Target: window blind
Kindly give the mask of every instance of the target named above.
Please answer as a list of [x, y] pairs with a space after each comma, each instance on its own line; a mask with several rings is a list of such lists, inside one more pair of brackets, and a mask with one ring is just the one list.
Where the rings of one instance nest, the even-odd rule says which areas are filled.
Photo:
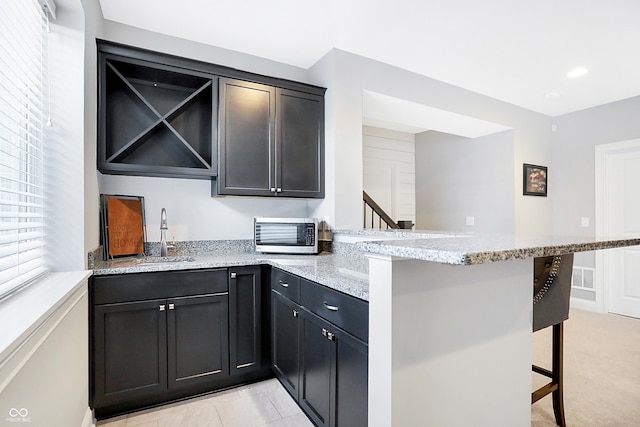
[[1, 0], [0, 5], [0, 299], [46, 272], [44, 241], [45, 225], [43, 187], [43, 154], [44, 132], [46, 89], [46, 35], [47, 21], [37, 1], [13, 0]]

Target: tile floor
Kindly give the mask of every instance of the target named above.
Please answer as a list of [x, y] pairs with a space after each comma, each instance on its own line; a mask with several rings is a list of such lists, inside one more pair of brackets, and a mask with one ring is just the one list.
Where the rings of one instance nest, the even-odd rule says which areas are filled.
[[97, 427], [236, 427], [313, 427], [313, 425], [276, 379], [271, 379], [265, 381], [213, 394], [109, 419], [97, 422]]

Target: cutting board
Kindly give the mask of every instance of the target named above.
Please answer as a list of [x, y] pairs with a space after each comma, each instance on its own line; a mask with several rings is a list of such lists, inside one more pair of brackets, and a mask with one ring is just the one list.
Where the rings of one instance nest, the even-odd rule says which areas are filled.
[[106, 252], [109, 258], [121, 256], [144, 254], [145, 234], [144, 213], [143, 198], [134, 196], [124, 196], [102, 195], [102, 200], [103, 208]]

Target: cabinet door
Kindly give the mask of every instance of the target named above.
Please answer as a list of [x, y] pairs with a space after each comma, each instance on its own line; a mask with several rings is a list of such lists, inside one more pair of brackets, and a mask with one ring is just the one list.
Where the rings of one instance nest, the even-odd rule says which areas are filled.
[[299, 335], [300, 327], [300, 307], [296, 304], [276, 291], [272, 291], [272, 358], [273, 368], [277, 377], [290, 394], [298, 401], [299, 379], [300, 363], [299, 365], [300, 339]]
[[272, 163], [274, 158], [275, 140], [275, 88], [268, 86], [232, 79], [220, 78], [219, 83], [220, 104], [219, 109], [219, 173], [217, 185], [218, 194], [227, 195], [273, 195], [275, 188]]
[[334, 373], [335, 355], [335, 346], [327, 337], [327, 333], [331, 328], [331, 324], [303, 309], [301, 309], [301, 334], [300, 375], [299, 404], [317, 426], [332, 426], [332, 401], [335, 397], [335, 377]]
[[166, 300], [152, 300], [148, 301], [101, 305], [94, 308], [94, 405], [99, 406], [122, 402], [165, 391], [167, 387], [166, 332]]
[[368, 418], [368, 345], [351, 335], [339, 329], [334, 329], [336, 356], [336, 364], [335, 417], [335, 427], [366, 427]]
[[226, 294], [211, 295], [176, 298], [167, 300], [168, 372], [169, 388], [189, 386], [193, 384], [209, 382], [229, 375], [228, 350], [228, 298]]
[[324, 198], [324, 97], [280, 88], [277, 91], [276, 164], [276, 172], [277, 194], [282, 196]]
[[259, 266], [253, 267], [242, 267], [230, 269], [229, 292], [229, 311], [230, 317], [229, 340], [230, 370], [231, 375], [256, 371], [262, 367], [261, 288], [261, 270]]

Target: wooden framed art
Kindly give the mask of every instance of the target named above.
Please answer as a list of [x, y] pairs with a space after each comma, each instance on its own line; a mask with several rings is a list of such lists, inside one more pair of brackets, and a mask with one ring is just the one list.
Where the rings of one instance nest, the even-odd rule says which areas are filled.
[[523, 195], [540, 196], [547, 197], [548, 181], [548, 167], [524, 163], [523, 166]]

